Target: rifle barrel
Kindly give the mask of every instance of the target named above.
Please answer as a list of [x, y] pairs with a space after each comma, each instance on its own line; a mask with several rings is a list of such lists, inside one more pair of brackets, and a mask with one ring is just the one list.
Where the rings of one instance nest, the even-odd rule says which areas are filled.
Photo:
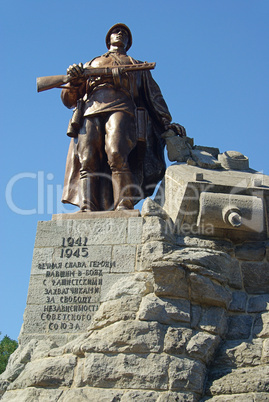
[[[155, 68], [156, 63], [149, 63], [145, 62], [145, 63], [134, 64], [130, 65], [120, 65], [108, 67], [87, 67], [84, 71], [84, 75], [85, 79], [91, 76], [111, 75], [114, 68], [118, 68], [122, 72], [128, 72], [142, 70], [149, 70]], [[54, 88], [61, 87], [61, 86], [70, 82], [76, 78], [69, 75], [57, 75], [53, 76], [39, 77], [37, 79], [37, 91], [40, 92]]]

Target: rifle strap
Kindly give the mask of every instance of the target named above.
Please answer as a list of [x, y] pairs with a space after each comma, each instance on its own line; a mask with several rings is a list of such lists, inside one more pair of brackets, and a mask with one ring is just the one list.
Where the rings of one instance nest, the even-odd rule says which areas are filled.
[[[121, 84], [121, 78], [119, 68], [115, 67], [115, 69], [113, 66], [112, 71], [113, 81], [115, 86], [117, 89], [121, 89], [122, 85]], [[116, 65], [121, 65], [121, 61], [119, 57], [114, 53], [113, 52], [109, 52], [109, 55], [113, 58], [116, 63]]]
[[113, 67], [112, 70], [113, 81], [115, 86], [117, 89], [121, 89], [122, 85], [121, 84], [121, 79], [120, 72], [118, 67]]

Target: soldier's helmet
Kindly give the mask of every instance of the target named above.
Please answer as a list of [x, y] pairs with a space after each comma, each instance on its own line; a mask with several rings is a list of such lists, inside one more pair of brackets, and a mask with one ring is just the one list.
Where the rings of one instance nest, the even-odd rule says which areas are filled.
[[132, 35], [130, 30], [125, 24], [121, 23], [117, 23], [111, 27], [107, 33], [106, 38], [106, 45], [109, 50], [110, 46], [110, 36], [112, 32], [115, 28], [123, 28], [128, 34], [128, 43], [126, 49], [126, 51], [131, 47], [132, 43]]

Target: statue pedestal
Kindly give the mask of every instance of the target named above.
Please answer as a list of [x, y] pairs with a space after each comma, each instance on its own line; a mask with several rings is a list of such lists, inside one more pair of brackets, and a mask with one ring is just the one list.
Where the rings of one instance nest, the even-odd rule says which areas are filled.
[[122, 276], [132, 275], [135, 271], [136, 267], [137, 246], [141, 243], [142, 227], [142, 219], [139, 215], [139, 211], [134, 211], [82, 213], [59, 215], [54, 215], [51, 221], [42, 221], [38, 222], [27, 301], [24, 317], [24, 322], [19, 339], [23, 345], [33, 338], [38, 339], [50, 339], [61, 345], [83, 333], [89, 325], [92, 317], [105, 297], [111, 286]]

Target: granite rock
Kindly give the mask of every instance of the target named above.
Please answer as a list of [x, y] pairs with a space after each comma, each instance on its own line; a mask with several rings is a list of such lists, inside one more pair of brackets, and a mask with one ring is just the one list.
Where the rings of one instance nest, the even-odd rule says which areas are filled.
[[168, 214], [160, 207], [160, 205], [155, 202], [155, 201], [148, 197], [144, 202], [142, 208], [141, 213], [142, 217], [155, 216], [156, 216], [164, 220], [170, 220], [170, 218]]
[[39, 401], [48, 402], [55, 402], [63, 394], [63, 390], [59, 389], [52, 389], [32, 388], [26, 388], [26, 389], [15, 391], [10, 391], [4, 395], [2, 399], [0, 400], [3, 402], [7, 401], [12, 402], [35, 402]]
[[[126, 219], [122, 218], [104, 220], [99, 218], [90, 222], [65, 220], [59, 230], [59, 238], [49, 236], [53, 224], [39, 224], [38, 252], [34, 254], [34, 264], [46, 264], [52, 251], [57, 261], [54, 247], [60, 249], [63, 236], [87, 232], [90, 239], [93, 262], [103, 252], [107, 261], [118, 259], [116, 264], [107, 265], [103, 271], [103, 277], [107, 283], [102, 288], [99, 308], [95, 310], [82, 333], [65, 335], [63, 345], [58, 348], [57, 335], [52, 339], [50, 334], [39, 332], [36, 339], [27, 340], [11, 357], [6, 372], [0, 376], [0, 394], [3, 401], [42, 401], [79, 402], [85, 400], [112, 402], [146, 401], [151, 402], [196, 402], [204, 400], [223, 401], [229, 400], [250, 401], [265, 401], [269, 391], [269, 332], [268, 263], [265, 256], [266, 240], [233, 243], [229, 237], [215, 238], [197, 235], [179, 236], [174, 234], [174, 227], [168, 213], [149, 198], [145, 203], [140, 217]], [[196, 187], [205, 188], [216, 172], [194, 167], [196, 176], [189, 170], [192, 166], [187, 166], [186, 173], [196, 177]], [[32, 303], [41, 291], [36, 285], [40, 273], [35, 265], [33, 287], [36, 293], [28, 296]], [[170, 179], [180, 186], [185, 178], [174, 179], [172, 172]], [[209, 151], [198, 148], [192, 151], [201, 154]], [[205, 180], [198, 180], [196, 175], [202, 173]]]
[[251, 341], [231, 340], [227, 340], [220, 345], [217, 352], [214, 362], [214, 366], [219, 369], [222, 367], [232, 368], [241, 367], [250, 367], [255, 366], [260, 364], [261, 360], [262, 353], [263, 347], [263, 339], [252, 339]]
[[207, 365], [210, 362], [213, 356], [220, 341], [220, 337], [204, 332], [198, 332], [190, 339], [187, 345], [186, 350], [190, 357], [204, 361]]
[[142, 298], [139, 294], [138, 296], [124, 296], [117, 300], [112, 300], [108, 302], [102, 304], [99, 309], [96, 313], [88, 330], [98, 329], [119, 321], [124, 320], [128, 320], [135, 319], [138, 311]]
[[208, 392], [212, 395], [227, 394], [243, 394], [253, 392], [269, 392], [269, 385], [268, 381], [269, 371], [269, 366], [262, 365], [248, 368], [239, 368], [230, 372], [225, 375], [221, 376], [219, 379], [215, 379], [213, 383], [209, 388]]
[[168, 386], [168, 370], [170, 358], [166, 355], [158, 354], [149, 354], [146, 359], [147, 363], [144, 365], [145, 357], [134, 354], [124, 354], [120, 353], [115, 355], [103, 355], [99, 353], [86, 353], [84, 361], [83, 370], [77, 373], [79, 386], [81, 387], [86, 385], [100, 388], [118, 388], [153, 389], [166, 390]]
[[191, 150], [191, 155], [193, 159], [198, 165], [199, 167], [209, 169], [220, 169], [221, 167], [221, 163], [210, 153], [203, 150], [196, 149], [192, 149], [194, 150]]
[[156, 297], [153, 293], [143, 297], [138, 314], [138, 318], [141, 320], [150, 321], [156, 321], [163, 324], [171, 324], [177, 322], [181, 322], [190, 323], [190, 302], [186, 300], [180, 299], [168, 299]]
[[188, 137], [173, 136], [169, 137], [166, 138], [166, 143], [168, 155], [168, 157], [171, 162], [175, 161], [180, 162], [185, 162], [191, 155], [190, 150], [190, 146]]
[[84, 353], [122, 353], [120, 352], [129, 353], [139, 353], [143, 354], [152, 352], [156, 353], [160, 353], [163, 347], [163, 342], [165, 330], [163, 326], [156, 322], [150, 322], [134, 320], [129, 321], [118, 321], [89, 335], [85, 342], [80, 345], [80, 350]]
[[191, 300], [195, 303], [200, 304], [198, 305], [218, 306], [226, 308], [228, 307], [231, 300], [231, 293], [224, 287], [210, 280], [210, 279], [194, 273], [190, 273], [189, 277], [191, 293]]
[[243, 262], [242, 265], [242, 274], [243, 278], [244, 286], [247, 292], [251, 294], [263, 294], [268, 293], [269, 285], [269, 262]]
[[179, 265], [173, 262], [165, 261], [158, 262], [152, 263], [152, 268], [154, 279], [154, 291], [157, 296], [164, 297], [171, 297], [188, 298], [188, 292], [189, 292], [186, 274], [186, 270]]
[[191, 339], [193, 332], [193, 331], [187, 328], [181, 327], [168, 327], [167, 332], [164, 339], [164, 352], [174, 355], [181, 355], [185, 353], [187, 343]]
[[73, 379], [74, 373], [74, 369], [76, 365], [76, 357], [71, 355], [63, 356], [32, 361], [28, 363], [23, 371], [17, 378], [8, 388], [12, 390], [19, 389], [23, 389], [29, 387], [47, 387], [51, 388], [51, 386], [57, 387], [62, 386], [71, 386]]

